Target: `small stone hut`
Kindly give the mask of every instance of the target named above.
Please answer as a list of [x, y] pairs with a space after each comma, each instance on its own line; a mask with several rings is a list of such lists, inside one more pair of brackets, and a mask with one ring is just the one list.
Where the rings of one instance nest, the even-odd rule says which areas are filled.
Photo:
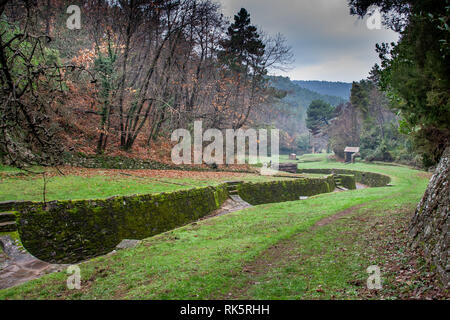
[[360, 148], [358, 147], [346, 147], [344, 151], [345, 153], [345, 162], [349, 163], [351, 162], [353, 163], [356, 156], [359, 155]]

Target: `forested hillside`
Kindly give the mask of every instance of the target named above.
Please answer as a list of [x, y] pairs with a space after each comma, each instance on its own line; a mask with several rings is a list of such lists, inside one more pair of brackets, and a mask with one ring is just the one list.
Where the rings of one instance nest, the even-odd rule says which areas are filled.
[[296, 103], [300, 106], [308, 107], [310, 103], [314, 100], [322, 100], [334, 106], [336, 106], [348, 100], [350, 93], [351, 85], [350, 83], [349, 94], [347, 98], [343, 98], [337, 95], [333, 95], [321, 93], [319, 91], [311, 89], [306, 89], [300, 85], [298, 85], [298, 81], [294, 80], [291, 80], [287, 77], [277, 76], [269, 77], [271, 86], [280, 90], [286, 91], [287, 95], [284, 101], [291, 101]]
[[350, 97], [350, 92], [352, 85], [351, 83], [340, 82], [320, 81], [311, 81], [297, 80], [293, 80], [294, 83], [299, 86], [306, 89], [325, 95], [337, 96], [343, 99], [348, 100]]
[[87, 2], [82, 7], [82, 27], [72, 27], [66, 11], [72, 3], [66, 0], [38, 1], [13, 0], [0, 2], [0, 64], [1, 68], [0, 125], [0, 159], [4, 163], [20, 167], [29, 164], [61, 164], [63, 151], [104, 154], [121, 154], [137, 157], [147, 156], [159, 159], [168, 153], [161, 147], [170, 143], [171, 132], [179, 128], [191, 129], [194, 121], [202, 120], [204, 129], [241, 129], [255, 123], [261, 123], [260, 116], [264, 105], [273, 98], [265, 77], [267, 72], [287, 65], [291, 59], [290, 49], [282, 35], [268, 36], [252, 24], [249, 12], [242, 8], [232, 19], [225, 18], [216, 2], [199, 0], [171, 1], [103, 1]]
[[346, 101], [340, 97], [325, 95], [306, 89], [302, 88], [297, 85], [287, 77], [277, 76], [269, 77], [269, 85], [279, 91], [280, 99], [272, 102], [270, 107], [271, 111], [269, 117], [266, 121], [275, 125], [282, 130], [281, 145], [283, 152], [306, 152], [309, 148], [309, 134], [306, 125], [306, 114], [308, 107], [312, 101], [321, 100], [326, 102], [333, 106], [336, 106]]

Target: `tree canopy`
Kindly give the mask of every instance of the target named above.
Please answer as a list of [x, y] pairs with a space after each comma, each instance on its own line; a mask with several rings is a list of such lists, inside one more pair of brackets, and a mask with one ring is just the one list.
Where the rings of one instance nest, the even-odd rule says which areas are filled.
[[61, 151], [91, 153], [130, 153], [137, 149], [139, 155], [155, 153], [153, 145], [161, 142], [168, 150], [170, 133], [179, 128], [192, 128], [194, 121], [202, 119], [204, 130], [211, 128], [222, 130], [230, 128], [237, 129], [261, 121], [258, 117], [266, 102], [276, 98], [274, 92], [268, 88], [266, 74], [269, 69], [284, 68], [291, 59], [290, 49], [281, 35], [268, 36], [251, 24], [250, 15], [246, 9], [241, 9], [231, 22], [224, 18], [217, 3], [209, 0], [179, 0], [87, 1], [82, 8], [82, 28], [78, 30], [67, 28], [67, 7], [71, 4], [69, 0], [1, 0], [0, 5], [0, 86], [2, 91], [0, 110], [0, 157], [3, 163], [17, 165], [53, 163], [63, 157]]
[[391, 108], [396, 111], [401, 118], [400, 127], [403, 133], [413, 136], [416, 146], [423, 156], [423, 162], [426, 167], [437, 163], [446, 146], [450, 144], [450, 104], [449, 100], [450, 92], [450, 65], [448, 61], [450, 34], [448, 22], [450, 11], [449, 0], [433, 0], [350, 0], [351, 13], [363, 16], [369, 13], [371, 6], [378, 6], [384, 14], [385, 24], [394, 30], [400, 31], [401, 36], [398, 43], [377, 45], [377, 50], [382, 61], [381, 66], [376, 66], [379, 73], [379, 85], [387, 93], [391, 103]]
[[250, 15], [245, 8], [241, 8], [237, 15], [234, 16], [234, 22], [228, 27], [227, 34], [227, 38], [222, 41], [223, 50], [220, 55], [223, 61], [224, 61], [231, 67], [238, 70], [241, 68], [246, 69], [253, 67], [255, 72], [265, 72], [264, 67], [258, 64], [265, 51], [265, 46], [260, 38], [260, 34], [255, 26], [251, 25]]
[[306, 123], [307, 127], [312, 133], [314, 135], [318, 134], [323, 124], [328, 124], [328, 120], [334, 117], [334, 107], [327, 103], [321, 100], [313, 100], [309, 106], [307, 112], [307, 116]]

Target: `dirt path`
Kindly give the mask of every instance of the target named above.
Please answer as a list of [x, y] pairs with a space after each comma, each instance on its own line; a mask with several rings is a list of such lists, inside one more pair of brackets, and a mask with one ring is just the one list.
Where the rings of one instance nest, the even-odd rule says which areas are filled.
[[365, 205], [366, 204], [359, 204], [361, 205], [354, 206], [347, 209], [343, 211], [337, 213], [329, 217], [324, 218], [318, 221], [310, 230], [314, 230], [320, 227], [322, 227], [334, 222], [335, 221], [347, 215], [353, 214], [356, 211]]
[[[304, 234], [300, 233], [280, 242], [261, 253], [259, 257], [242, 268], [241, 272], [251, 274], [250, 278], [244, 286], [234, 288], [234, 289], [225, 296], [219, 297], [219, 299], [248, 299], [248, 291], [254, 283], [254, 280], [262, 276], [275, 265], [280, 263], [280, 261], [291, 261], [300, 259], [296, 250], [297, 248], [297, 239]], [[353, 214], [366, 205], [366, 203], [351, 207], [345, 210], [320, 220], [308, 231], [313, 231], [321, 227], [328, 225], [345, 216]]]

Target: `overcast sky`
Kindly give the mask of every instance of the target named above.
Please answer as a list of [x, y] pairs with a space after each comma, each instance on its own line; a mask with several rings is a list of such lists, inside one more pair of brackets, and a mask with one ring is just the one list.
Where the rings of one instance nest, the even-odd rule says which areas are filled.
[[366, 78], [371, 68], [379, 59], [375, 51], [375, 43], [398, 41], [398, 35], [394, 32], [386, 29], [376, 30], [371, 30], [367, 27], [366, 19], [362, 20], [350, 15], [346, 0], [218, 0], [222, 5], [222, 9], [225, 16], [232, 17], [243, 7], [247, 9], [251, 16], [252, 23], [268, 33], [273, 35], [279, 32], [283, 34], [292, 48], [295, 59], [292, 69], [286, 72], [277, 71], [272, 73], [278, 75], [288, 76], [293, 80], [319, 80], [352, 82]]

